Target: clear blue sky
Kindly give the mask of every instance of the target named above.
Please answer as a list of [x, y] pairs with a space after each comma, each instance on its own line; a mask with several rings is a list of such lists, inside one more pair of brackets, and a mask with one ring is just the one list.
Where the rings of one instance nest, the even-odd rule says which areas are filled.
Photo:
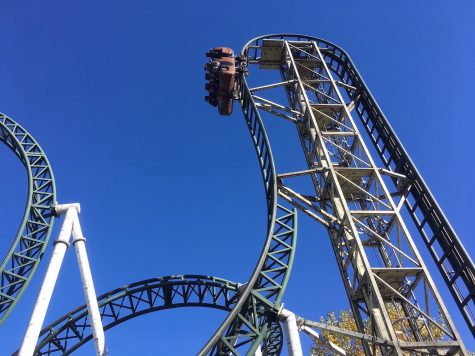
[[[263, 2], [253, 1], [223, 2], [93, 1], [70, 2], [50, 1], [15, 2], [0, 1], [1, 22], [0, 41], [0, 110], [26, 127], [41, 144], [53, 165], [60, 202], [81, 202], [81, 219], [98, 294], [144, 278], [184, 273], [209, 274], [245, 283], [253, 268], [264, 238], [265, 224], [264, 195], [256, 159], [239, 106], [230, 118], [219, 117], [204, 101], [204, 54], [211, 46], [228, 45], [239, 51], [248, 40], [261, 34], [282, 32], [303, 33], [324, 38], [343, 47], [349, 53], [472, 257], [475, 253], [473, 234], [474, 169], [475, 159], [472, 136], [475, 51], [473, 45], [473, 2], [393, 2], [330, 2], [301, 1], [296, 6], [287, 1]], [[160, 354], [165, 355], [189, 355], [197, 351], [225, 315], [219, 311], [185, 309], [154, 313], [118, 326], [105, 334], [112, 355]], [[287, 308], [315, 320], [328, 311], [347, 308], [347, 300], [325, 231], [300, 215], [299, 244], [293, 274], [284, 300]], [[3, 256], [20, 220], [27, 184], [22, 167], [5, 147], [0, 147], [2, 209], [0, 213], [0, 251]], [[0, 355], [9, 354], [19, 346], [46, 267], [44, 261], [23, 297], [0, 331]], [[49, 323], [84, 302], [74, 251], [69, 249], [47, 317]], [[475, 351], [475, 344], [428, 256], [426, 261], [468, 348]], [[76, 353], [84, 356], [93, 353], [92, 343]], [[52, 244], [44, 257], [48, 261]], [[57, 221], [53, 239], [60, 225]]]

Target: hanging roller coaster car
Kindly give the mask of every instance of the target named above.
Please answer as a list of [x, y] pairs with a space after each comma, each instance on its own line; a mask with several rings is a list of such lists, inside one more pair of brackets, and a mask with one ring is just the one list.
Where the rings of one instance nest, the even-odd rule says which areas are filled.
[[211, 59], [205, 66], [205, 78], [208, 82], [205, 86], [205, 90], [209, 91], [209, 95], [205, 97], [205, 100], [213, 106], [218, 107], [218, 111], [220, 115], [228, 116], [232, 113], [235, 81], [236, 73], [236, 61], [234, 57], [234, 53], [231, 48], [221, 47], [215, 47], [205, 54]]

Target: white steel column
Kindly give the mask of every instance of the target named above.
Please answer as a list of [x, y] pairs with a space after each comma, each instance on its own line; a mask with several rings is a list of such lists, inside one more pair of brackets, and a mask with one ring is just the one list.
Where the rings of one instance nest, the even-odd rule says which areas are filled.
[[89, 265], [89, 259], [87, 258], [86, 245], [86, 240], [83, 235], [77, 212], [75, 212], [73, 227], [73, 244], [76, 250], [76, 255], [78, 259], [79, 270], [81, 273], [82, 284], [84, 289], [84, 295], [86, 298], [87, 309], [89, 313], [93, 338], [94, 338], [94, 345], [96, 348], [96, 352], [98, 356], [106, 356], [107, 352], [105, 344], [105, 339], [101, 316], [97, 302], [96, 293], [92, 279], [91, 269]]
[[18, 354], [20, 356], [29, 356], [33, 355], [34, 351], [51, 298], [53, 291], [66, 250], [69, 245], [70, 238], [75, 215], [80, 208], [78, 204], [69, 204], [66, 206], [57, 206], [57, 213], [62, 214], [66, 211], [65, 217], [58, 237], [54, 244], [54, 250], [49, 264], [33, 311]]
[[75, 247], [79, 267], [88, 310], [93, 337], [97, 355], [100, 356], [106, 356], [108, 353], [106, 349], [104, 332], [96, 295], [91, 272], [85, 245], [85, 241], [80, 224], [77, 212], [75, 210], [74, 215], [74, 220], [72, 234], [73, 232], [73, 240], [72, 242]]
[[335, 355], [346, 356], [347, 356], [346, 351], [341, 348], [337, 345], [328, 340], [322, 340], [322, 339], [318, 333], [314, 330], [304, 325], [299, 328], [308, 335], [316, 342], [322, 343], [326, 345], [328, 348], [332, 350]]
[[302, 350], [296, 318], [295, 314], [287, 310], [282, 308], [279, 313], [279, 318], [284, 322], [284, 326], [286, 337], [286, 341], [288, 349], [288, 354], [291, 356], [303, 356]]

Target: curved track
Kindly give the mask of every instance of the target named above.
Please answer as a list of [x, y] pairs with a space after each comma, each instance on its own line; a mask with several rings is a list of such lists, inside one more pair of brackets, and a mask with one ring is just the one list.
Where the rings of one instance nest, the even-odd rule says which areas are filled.
[[277, 178], [271, 148], [259, 113], [253, 101], [245, 79], [241, 74], [238, 83], [239, 99], [252, 141], [255, 147], [263, 179], [266, 197], [268, 217], [267, 228], [267, 236], [258, 262], [239, 300], [230, 313], [212, 337], [202, 349], [199, 354], [253, 354], [261, 343], [267, 338], [270, 325], [277, 320], [277, 315], [290, 273], [295, 251], [296, 241], [297, 223], [296, 210], [285, 208], [285, 201], [280, 201], [277, 191]]
[[11, 246], [3, 260], [0, 269], [1, 276], [0, 293], [0, 325], [5, 320], [25, 290], [35, 271], [41, 258], [49, 238], [54, 218], [52, 209], [55, 202], [55, 187], [52, 169], [44, 152], [31, 135], [22, 127], [10, 118], [0, 113], [0, 141], [7, 145], [20, 159], [28, 174], [28, 188], [27, 203], [21, 224]]
[[[134, 283], [107, 293], [97, 298], [104, 327], [107, 330], [125, 321], [151, 312], [168, 309], [184, 307], [206, 307], [229, 311], [235, 306], [239, 296], [238, 284], [220, 278], [196, 275], [181, 275], [150, 279]], [[82, 305], [46, 327], [42, 331], [35, 355], [69, 354], [90, 340], [92, 336], [86, 305]], [[283, 339], [282, 330], [278, 321], [270, 324], [269, 335], [265, 347], [265, 355], [279, 355], [282, 348]]]

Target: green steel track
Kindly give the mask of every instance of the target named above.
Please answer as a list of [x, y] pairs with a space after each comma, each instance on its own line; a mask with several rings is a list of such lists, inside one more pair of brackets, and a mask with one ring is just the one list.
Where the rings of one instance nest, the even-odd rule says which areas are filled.
[[44, 152], [32, 136], [22, 127], [10, 118], [0, 113], [0, 141], [10, 148], [20, 160], [26, 169], [28, 176], [28, 189], [27, 202], [22, 221], [17, 233], [13, 240], [10, 248], [4, 258], [0, 268], [1, 277], [0, 294], [0, 325], [3, 323], [25, 290], [34, 274], [45, 249], [52, 229], [54, 217], [53, 212], [53, 206], [56, 201], [54, 179], [52, 169]]
[[239, 99], [257, 156], [262, 175], [266, 197], [268, 218], [267, 227], [267, 236], [258, 262], [239, 300], [215, 333], [198, 354], [203, 355], [246, 354], [253, 355], [257, 349], [268, 337], [268, 332], [272, 323], [276, 322], [282, 299], [290, 274], [295, 252], [297, 231], [297, 221], [296, 210], [284, 207], [285, 202], [281, 201], [277, 193], [277, 177], [270, 145], [259, 113], [253, 101], [245, 79], [241, 74], [238, 83]]
[[[104, 329], [107, 330], [128, 320], [152, 312], [169, 309], [187, 307], [205, 307], [228, 311], [232, 310], [239, 298], [239, 288], [237, 283], [214, 277], [195, 275], [181, 275], [150, 279], [138, 282], [116, 289], [98, 297], [98, 301]], [[87, 305], [82, 305], [46, 327], [41, 331], [40, 340], [35, 351], [35, 355], [48, 355], [57, 354], [68, 355], [92, 339], [92, 334], [88, 317]], [[265, 344], [265, 354], [278, 356], [281, 352], [283, 341], [283, 333], [279, 322], [274, 322], [269, 325], [269, 335]]]

